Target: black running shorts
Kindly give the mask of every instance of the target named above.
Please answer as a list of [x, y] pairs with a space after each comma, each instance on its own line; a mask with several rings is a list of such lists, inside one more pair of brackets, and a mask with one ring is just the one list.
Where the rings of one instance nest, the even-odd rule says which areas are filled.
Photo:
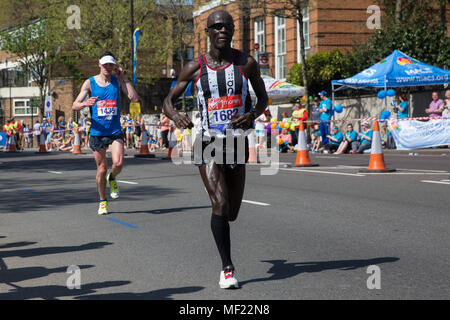
[[94, 151], [98, 151], [103, 148], [107, 148], [110, 145], [116, 140], [120, 140], [124, 141], [122, 132], [120, 131], [110, 136], [90, 136], [89, 141], [90, 148]]

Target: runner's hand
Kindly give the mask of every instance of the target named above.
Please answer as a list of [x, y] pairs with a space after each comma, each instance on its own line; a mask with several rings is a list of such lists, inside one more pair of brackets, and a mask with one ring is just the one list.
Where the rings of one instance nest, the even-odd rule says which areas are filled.
[[185, 128], [191, 129], [194, 125], [191, 120], [187, 114], [184, 114], [176, 113], [172, 118], [177, 128], [183, 129], [187, 129]]
[[234, 114], [231, 116], [235, 119], [230, 122], [230, 126], [235, 128], [237, 129], [241, 129], [246, 130], [252, 128], [255, 120], [255, 117], [253, 113], [249, 112], [239, 116]]
[[85, 103], [85, 106], [89, 106], [89, 107], [94, 105], [98, 99], [98, 97], [93, 97], [89, 98]]

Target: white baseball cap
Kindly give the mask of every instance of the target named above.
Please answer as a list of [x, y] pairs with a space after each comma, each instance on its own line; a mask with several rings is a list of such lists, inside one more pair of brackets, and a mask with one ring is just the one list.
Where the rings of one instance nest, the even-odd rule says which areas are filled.
[[116, 62], [114, 58], [114, 57], [107, 55], [109, 56], [106, 56], [102, 57], [99, 61], [100, 64], [103, 65], [109, 63], [114, 64], [115, 66]]

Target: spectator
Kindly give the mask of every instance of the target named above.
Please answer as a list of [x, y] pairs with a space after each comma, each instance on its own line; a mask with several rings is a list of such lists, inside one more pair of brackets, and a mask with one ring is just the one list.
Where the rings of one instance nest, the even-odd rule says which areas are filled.
[[441, 109], [444, 103], [443, 100], [439, 99], [439, 97], [438, 92], [432, 92], [432, 100], [429, 106], [425, 111], [428, 115], [430, 117], [440, 117], [442, 114], [442, 109]]
[[442, 116], [445, 117], [450, 118], [450, 89], [447, 89], [445, 93], [445, 99], [442, 108], [441, 106]]
[[31, 147], [30, 134], [30, 129], [28, 125], [26, 124], [24, 124], [23, 127], [24, 145], [24, 149], [26, 145], [26, 147], [29, 148]]
[[320, 121], [324, 121], [326, 122], [321, 122], [319, 126], [321, 134], [322, 140], [322, 144], [324, 145], [328, 145], [329, 143], [329, 139], [328, 139], [330, 123], [326, 121], [330, 121], [331, 119], [332, 108], [332, 104], [331, 100], [327, 97], [327, 92], [322, 90], [319, 94], [321, 101], [319, 107], [320, 116], [319, 119]]
[[142, 114], [137, 115], [134, 120], [135, 124], [134, 139], [135, 143], [135, 147], [136, 149], [140, 149], [141, 147], [141, 139], [143, 120]]
[[311, 134], [311, 140], [312, 147], [311, 151], [314, 152], [318, 152], [320, 147], [321, 147], [321, 134], [319, 128], [319, 123], [318, 125], [317, 123], [313, 125], [313, 130]]
[[271, 122], [267, 119], [266, 114], [262, 113], [259, 117], [255, 119], [255, 128], [257, 140], [257, 148], [261, 148], [264, 144], [266, 134], [265, 127], [268, 122]]
[[54, 131], [54, 127], [51, 123], [47, 123], [45, 130], [49, 130], [45, 138], [45, 142], [46, 150], [48, 151], [52, 151], [52, 142]]
[[161, 130], [162, 142], [163, 148], [160, 150], [166, 150], [168, 147], [169, 149], [169, 142], [168, 138], [169, 132], [170, 120], [166, 115], [162, 114], [161, 117]]
[[341, 154], [349, 152], [350, 148], [353, 151], [357, 151], [359, 146], [358, 137], [358, 132], [354, 130], [353, 126], [350, 122], [347, 126], [347, 130], [341, 143], [338, 149], [335, 153], [336, 154]]
[[362, 153], [366, 150], [371, 148], [371, 144], [372, 140], [373, 132], [374, 131], [370, 130], [370, 126], [369, 122], [366, 121], [362, 123], [362, 129], [360, 133], [359, 134], [360, 144], [357, 150], [356, 151], [352, 151], [352, 153]]
[[271, 148], [271, 136], [272, 132], [271, 125], [271, 113], [269, 109], [266, 109], [263, 114], [266, 116], [266, 123], [267, 123], [265, 127], [266, 133], [266, 148], [269, 149]]
[[149, 137], [148, 140], [149, 151], [151, 152], [155, 152], [159, 147], [158, 142], [154, 139], [153, 135], [149, 134], [147, 130], [147, 132]]
[[312, 109], [311, 108], [311, 113], [313, 124], [317, 122], [318, 123], [320, 119], [320, 116], [321, 112], [319, 111], [320, 99], [316, 97], [313, 102]]
[[34, 125], [33, 128], [33, 134], [36, 138], [37, 143], [37, 147], [41, 146], [40, 145], [41, 126], [41, 123], [40, 125], [39, 120], [37, 120]]
[[308, 117], [308, 115], [307, 111], [304, 105], [303, 107], [300, 102], [300, 99], [297, 99], [295, 103], [295, 109], [292, 113], [292, 121], [298, 123], [295, 127], [295, 139], [294, 144], [297, 144], [298, 142], [299, 131], [300, 125], [300, 121], [303, 121], [304, 129], [306, 130], [307, 128], [305, 120], [306, 121]]
[[289, 151], [289, 150], [294, 151], [295, 151], [295, 148], [293, 147], [292, 140], [292, 136], [289, 132], [287, 128], [283, 128], [280, 134], [276, 137], [279, 147], [279, 151], [283, 153], [285, 153]]
[[325, 148], [324, 153], [332, 153], [337, 151], [344, 137], [342, 133], [343, 132], [340, 132], [337, 126], [333, 126], [331, 129], [331, 134], [327, 135], [327, 137], [330, 141], [329, 144], [325, 145]]
[[398, 96], [398, 98], [396, 106], [394, 108], [394, 112], [398, 113], [397, 114], [397, 118], [400, 119], [404, 119], [409, 117], [409, 105], [407, 99], [407, 97], [405, 93], [400, 93]]
[[133, 143], [134, 127], [134, 120], [132, 119], [130, 114], [127, 114], [125, 119], [126, 135], [126, 148], [129, 149], [133, 147]]
[[18, 150], [24, 150], [25, 146], [25, 138], [24, 131], [25, 127], [24, 120], [21, 120], [20, 123], [18, 133]]
[[65, 132], [67, 124], [65, 121], [64, 117], [62, 116], [61, 115], [58, 119], [58, 126], [60, 131], [60, 135], [64, 138], [65, 136]]
[[73, 140], [73, 136], [72, 135], [68, 135], [68, 139], [65, 141], [63, 141], [62, 145], [59, 146], [59, 150], [61, 151], [68, 152], [72, 152], [73, 150], [72, 144]]

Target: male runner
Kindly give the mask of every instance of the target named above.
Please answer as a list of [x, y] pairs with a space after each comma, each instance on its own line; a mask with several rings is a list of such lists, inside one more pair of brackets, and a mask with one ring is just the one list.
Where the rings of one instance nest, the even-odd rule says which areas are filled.
[[[234, 24], [233, 19], [227, 11], [220, 10], [208, 15], [206, 32], [211, 44], [209, 52], [190, 62], [184, 67], [180, 74], [177, 82], [165, 100], [163, 108], [166, 115], [173, 120], [178, 128], [192, 128], [193, 124], [190, 118], [185, 114], [178, 113], [174, 108], [173, 104], [184, 91], [190, 82], [194, 81], [197, 90], [199, 111], [201, 115], [201, 130], [195, 141], [201, 141], [194, 146], [194, 157], [199, 168], [202, 179], [210, 198], [212, 206], [211, 228], [222, 262], [222, 270], [220, 276], [219, 287], [226, 289], [239, 287], [231, 257], [230, 234], [229, 222], [236, 220], [243, 197], [245, 181], [245, 163], [248, 158], [247, 139], [243, 140], [238, 138], [244, 131], [252, 128], [254, 121], [266, 108], [268, 99], [263, 80], [261, 79], [259, 67], [255, 60], [247, 54], [231, 48], [231, 43], [234, 32]], [[209, 158], [204, 155], [205, 148], [219, 139], [226, 145], [222, 151], [215, 149], [215, 155]], [[248, 87], [248, 79], [251, 83], [257, 97], [256, 108], [252, 108]], [[239, 161], [239, 150], [245, 149], [245, 161]], [[228, 145], [228, 135], [232, 135], [232, 146]]]
[[[90, 108], [91, 120], [90, 135], [89, 144], [94, 153], [94, 157], [97, 165], [97, 171], [96, 180], [100, 201], [98, 212], [99, 215], [108, 215], [106, 195], [106, 183], [108, 180], [111, 190], [110, 196], [114, 199], [119, 198], [119, 191], [116, 180], [117, 175], [121, 172], [123, 166], [124, 140], [121, 129], [120, 118], [120, 90], [133, 102], [138, 102], [138, 95], [124, 74], [123, 69], [118, 66], [113, 55], [109, 52], [105, 52], [101, 57], [99, 61], [100, 73], [86, 80], [83, 84], [80, 93], [73, 104], [72, 109], [76, 111], [88, 107]], [[108, 165], [108, 161], [106, 155], [106, 149], [111, 145], [112, 166], [111, 171], [107, 177]], [[90, 95], [90, 97], [86, 102], [85, 99]], [[112, 75], [114, 70], [117, 75]]]

